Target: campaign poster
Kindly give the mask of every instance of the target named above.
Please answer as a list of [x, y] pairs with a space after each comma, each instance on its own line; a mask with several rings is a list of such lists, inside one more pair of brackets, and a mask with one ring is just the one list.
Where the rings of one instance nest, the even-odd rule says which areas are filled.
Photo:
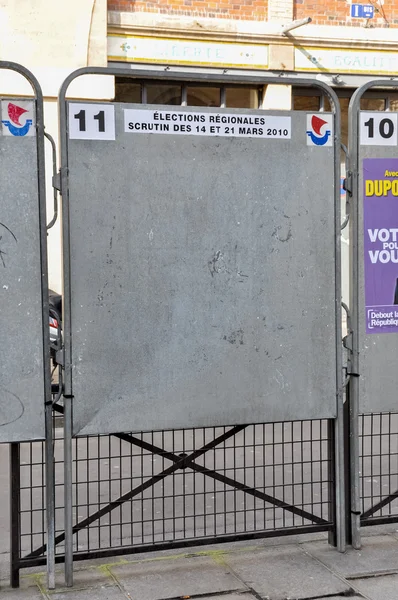
[[363, 206], [364, 224], [364, 262], [366, 329], [367, 334], [398, 333], [398, 159], [370, 158], [363, 160], [363, 184], [364, 202]]

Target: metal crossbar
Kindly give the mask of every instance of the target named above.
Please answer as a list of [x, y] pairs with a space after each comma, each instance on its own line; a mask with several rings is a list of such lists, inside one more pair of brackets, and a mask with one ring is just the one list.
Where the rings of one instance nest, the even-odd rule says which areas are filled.
[[[239, 482], [200, 465], [196, 464], [187, 456], [188, 463], [186, 466], [197, 472], [213, 478], [227, 485], [240, 490], [246, 493], [304, 518], [315, 523], [326, 524], [329, 522], [324, 519], [285, 502]], [[116, 436], [137, 446], [164, 457], [178, 464], [180, 460], [175, 454], [168, 452], [144, 441], [126, 434], [120, 434]]]
[[394, 493], [390, 494], [382, 500], [366, 511], [362, 513], [361, 518], [363, 521], [367, 519], [379, 511], [385, 506], [386, 506], [398, 498], [398, 491], [397, 489]]

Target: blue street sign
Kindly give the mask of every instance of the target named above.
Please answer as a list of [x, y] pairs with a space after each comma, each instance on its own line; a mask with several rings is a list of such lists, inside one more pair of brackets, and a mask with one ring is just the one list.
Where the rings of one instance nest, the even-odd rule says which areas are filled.
[[374, 17], [374, 9], [373, 5], [351, 4], [351, 17], [358, 18], [369, 18], [369, 19]]

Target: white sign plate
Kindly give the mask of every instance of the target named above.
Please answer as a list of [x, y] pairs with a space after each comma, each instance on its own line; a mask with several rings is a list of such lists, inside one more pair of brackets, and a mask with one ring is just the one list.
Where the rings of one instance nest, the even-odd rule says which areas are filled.
[[141, 62], [175, 64], [190, 64], [212, 66], [257, 68], [265, 70], [268, 66], [268, 45], [206, 41], [196, 40], [133, 36], [116, 36], [111, 33], [108, 37], [108, 60], [121, 60], [129, 62]]
[[387, 113], [383, 112], [360, 112], [360, 145], [387, 146], [396, 146], [398, 142], [397, 125], [398, 114], [391, 112]]
[[100, 140], [115, 140], [115, 114], [114, 105], [110, 104], [69, 103], [69, 139]]
[[207, 136], [236, 137], [291, 139], [291, 117], [259, 115], [204, 112], [198, 112], [138, 109], [125, 109], [124, 118], [125, 132], [141, 133]]
[[398, 69], [398, 52], [389, 51], [384, 51], [345, 49], [329, 49], [309, 47], [301, 47], [295, 49], [295, 67], [296, 71], [329, 71], [333, 73], [367, 73], [379, 75], [384, 74], [396, 74]]

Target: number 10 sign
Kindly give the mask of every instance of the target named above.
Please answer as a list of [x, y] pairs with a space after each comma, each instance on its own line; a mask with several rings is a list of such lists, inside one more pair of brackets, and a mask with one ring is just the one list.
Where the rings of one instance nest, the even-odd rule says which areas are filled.
[[374, 112], [376, 113], [366, 112], [360, 112], [360, 145], [396, 146], [398, 141], [397, 122], [397, 113], [387, 112]]
[[115, 115], [114, 106], [110, 104], [97, 104], [75, 103], [68, 103], [69, 115], [69, 139], [100, 140], [115, 140]]

